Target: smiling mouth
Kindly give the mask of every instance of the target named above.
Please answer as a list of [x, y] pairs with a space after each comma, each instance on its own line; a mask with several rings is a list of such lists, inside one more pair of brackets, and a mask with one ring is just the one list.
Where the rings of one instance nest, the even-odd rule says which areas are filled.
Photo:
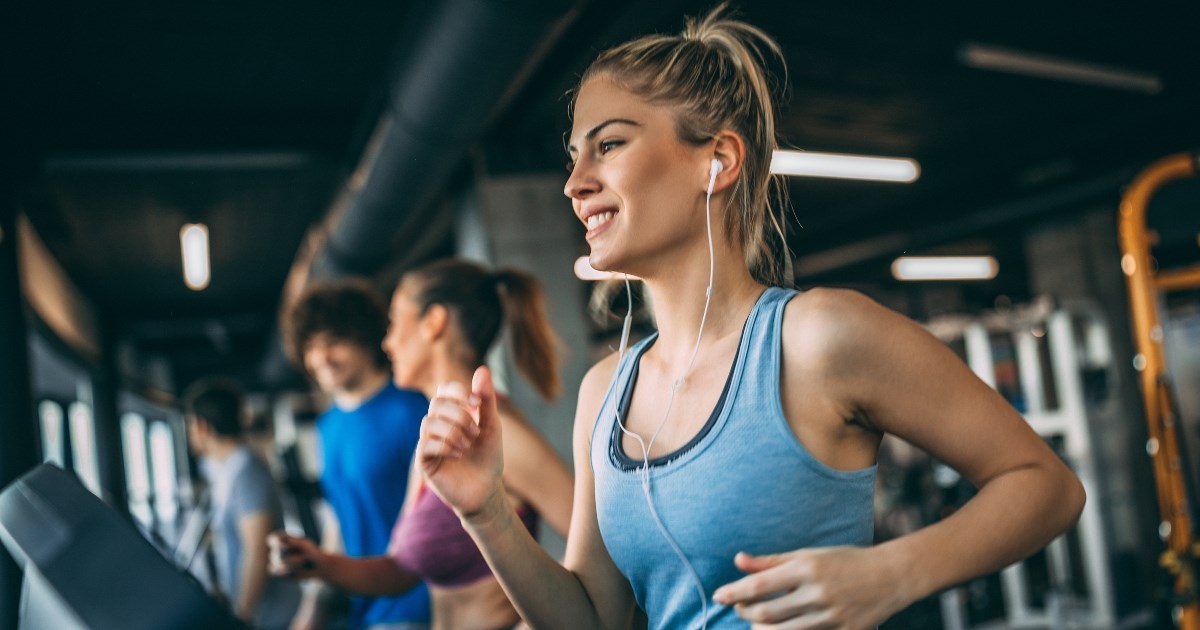
[[616, 213], [610, 211], [596, 214], [588, 217], [586, 225], [589, 231], [601, 226], [612, 220]]
[[315, 370], [315, 374], [322, 376], [326, 378], [336, 378], [343, 372], [335, 367], [326, 367]]

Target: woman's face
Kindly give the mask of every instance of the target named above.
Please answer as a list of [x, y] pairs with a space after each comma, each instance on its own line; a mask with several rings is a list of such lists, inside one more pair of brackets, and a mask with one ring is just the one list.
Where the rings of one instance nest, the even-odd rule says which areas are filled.
[[704, 244], [704, 195], [711, 149], [708, 145], [691, 145], [678, 138], [672, 110], [648, 103], [602, 75], [588, 80], [581, 88], [576, 103], [568, 151], [574, 164], [564, 192], [571, 200], [576, 215], [586, 226], [592, 267], [602, 270], [621, 271], [644, 277], [659, 273], [674, 261], [670, 255], [698, 242]]
[[421, 389], [420, 375], [426, 372], [427, 359], [430, 348], [421, 333], [419, 324], [422, 318], [419, 305], [410, 296], [402, 282], [392, 297], [389, 312], [389, 326], [383, 342], [383, 349], [391, 361], [393, 382], [400, 387], [415, 389]]

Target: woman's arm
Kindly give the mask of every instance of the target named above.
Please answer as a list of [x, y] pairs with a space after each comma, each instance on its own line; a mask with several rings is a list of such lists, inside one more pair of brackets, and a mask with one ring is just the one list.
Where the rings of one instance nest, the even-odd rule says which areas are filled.
[[544, 437], [522, 417], [518, 409], [510, 403], [500, 400], [498, 408], [504, 423], [504, 483], [511, 493], [531, 504], [541, 517], [561, 536], [567, 537], [571, 517], [573, 488], [573, 478], [562, 459]]
[[342, 555], [329, 555], [319, 576], [330, 584], [349, 592], [371, 596], [384, 596], [402, 593], [416, 586], [420, 579], [402, 570], [389, 556], [377, 556], [365, 558], [352, 558]]
[[280, 530], [271, 534], [270, 541], [272, 548], [271, 569], [272, 573], [299, 579], [316, 578], [331, 586], [350, 592], [371, 596], [392, 595], [407, 591], [419, 582], [419, 578], [404, 571], [389, 556], [378, 556], [363, 558], [352, 558], [341, 554], [325, 552], [310, 540], [291, 536]]
[[976, 496], [949, 518], [913, 533], [872, 548], [809, 549], [768, 557], [738, 556], [737, 565], [751, 575], [718, 590], [717, 601], [737, 604], [744, 619], [761, 622], [795, 618], [843, 620], [845, 627], [873, 626], [914, 601], [952, 585], [997, 570], [1035, 552], [1072, 524], [1081, 511], [1085, 496], [1077, 478], [1006, 401], [974, 375], [946, 346], [913, 322], [852, 291], [811, 291], [790, 303], [785, 318], [784, 351], [785, 387], [805, 388], [804, 378], [825, 392], [806, 415], [785, 402], [794, 430], [813, 454], [827, 462], [860, 458], [864, 443], [878, 443], [871, 431], [894, 433], [957, 470], [980, 489]]
[[[333, 535], [323, 538], [320, 548], [308, 539], [290, 536], [284, 531], [273, 532], [268, 538], [271, 549], [271, 570], [273, 574], [299, 579], [317, 578], [321, 583], [321, 588], [335, 587], [348, 592], [374, 596], [399, 594], [419, 584], [419, 578], [406, 572], [395, 563], [389, 555], [361, 558], [351, 558], [340, 553], [340, 534], [335, 522], [327, 525], [326, 533]], [[401, 517], [409, 511], [420, 486], [420, 473], [414, 466], [409, 476]]]
[[[503, 463], [500, 430], [490, 376], [485, 367], [477, 371], [470, 394], [458, 384], [442, 385], [423, 426], [417, 453], [429, 484], [457, 511], [522, 618], [534, 628], [627, 628], [634, 609], [631, 588], [609, 557], [600, 536], [596, 517], [588, 444], [603, 394], [616, 363], [615, 356], [590, 370], [581, 387], [574, 432], [574, 453], [576, 464], [575, 492], [564, 566], [546, 554], [517, 519], [500, 480]], [[468, 405], [468, 394], [477, 405]]]

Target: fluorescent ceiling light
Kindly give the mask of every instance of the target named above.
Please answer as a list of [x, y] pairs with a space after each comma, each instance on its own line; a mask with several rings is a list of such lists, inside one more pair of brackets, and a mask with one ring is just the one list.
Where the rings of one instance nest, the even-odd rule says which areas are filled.
[[911, 183], [919, 177], [919, 166], [915, 160], [904, 158], [893, 158], [801, 151], [790, 151], [776, 150], [773, 155], [770, 168], [772, 173], [799, 176]]
[[[616, 279], [620, 280], [626, 278], [625, 274], [620, 273], [597, 270], [592, 267], [587, 256], [581, 256], [574, 262], [574, 270], [575, 274], [580, 280], [593, 281]], [[628, 280], [639, 280], [634, 276], [630, 275]]]
[[180, 236], [185, 284], [192, 290], [199, 291], [207, 287], [210, 279], [208, 232], [206, 225], [202, 224], [185, 224], [180, 231]]
[[967, 43], [959, 51], [960, 60], [967, 66], [975, 68], [1075, 83], [1148, 94], [1157, 94], [1163, 89], [1160, 77], [1147, 73], [1128, 70], [1082, 61], [976, 43]]
[[899, 257], [892, 264], [892, 274], [896, 279], [906, 281], [937, 280], [943, 281], [956, 280], [990, 280], [998, 274], [998, 263], [993, 256], [967, 256], [965, 257]]

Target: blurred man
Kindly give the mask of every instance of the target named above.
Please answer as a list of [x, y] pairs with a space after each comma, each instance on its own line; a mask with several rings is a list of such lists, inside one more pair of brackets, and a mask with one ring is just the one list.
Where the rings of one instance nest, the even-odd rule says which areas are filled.
[[[332, 405], [317, 421], [321, 458], [321, 487], [335, 518], [323, 522], [321, 547], [355, 557], [377, 556], [386, 553], [393, 525], [399, 516], [422, 420], [429, 402], [419, 393], [397, 389], [391, 382], [390, 370], [381, 346], [387, 327], [386, 307], [380, 297], [365, 283], [346, 281], [315, 285], [300, 297], [284, 319], [284, 337], [288, 354], [332, 401]], [[423, 584], [402, 595], [390, 597], [352, 597], [348, 627], [352, 630], [411, 630], [428, 628], [430, 611], [428, 592]], [[296, 630], [326, 627], [328, 590], [309, 587], [292, 627]]]
[[268, 576], [266, 535], [282, 525], [282, 511], [274, 480], [268, 468], [245, 444], [242, 434], [243, 399], [240, 389], [233, 382], [211, 379], [195, 383], [185, 392], [184, 401], [190, 445], [201, 458], [201, 466], [208, 483], [211, 502], [211, 529], [215, 569], [215, 586], [239, 617], [259, 628], [270, 629], [287, 628], [300, 600], [300, 590], [294, 582]]

